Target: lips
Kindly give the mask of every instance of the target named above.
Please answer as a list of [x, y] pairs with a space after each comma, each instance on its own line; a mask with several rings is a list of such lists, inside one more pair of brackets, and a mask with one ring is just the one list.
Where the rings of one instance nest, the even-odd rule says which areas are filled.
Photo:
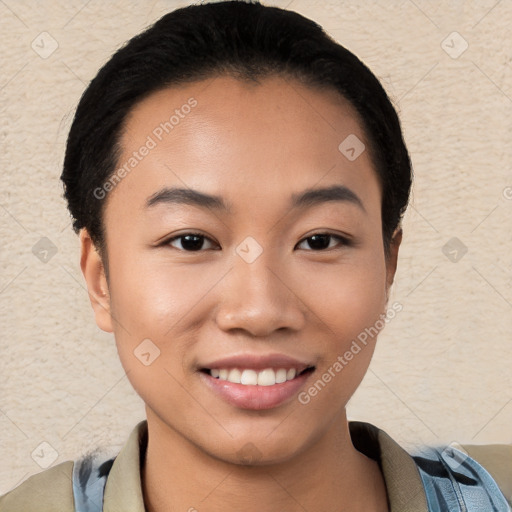
[[202, 380], [215, 394], [234, 406], [244, 409], [267, 409], [276, 407], [289, 399], [301, 388], [315, 369], [313, 364], [282, 354], [256, 355], [246, 355], [231, 356], [201, 365], [199, 369]]

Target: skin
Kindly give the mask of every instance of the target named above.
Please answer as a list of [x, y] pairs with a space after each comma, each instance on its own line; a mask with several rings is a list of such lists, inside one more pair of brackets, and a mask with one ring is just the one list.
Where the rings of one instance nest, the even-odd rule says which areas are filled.
[[[351, 342], [385, 312], [389, 289], [393, 281], [401, 233], [396, 232], [388, 259], [383, 249], [380, 186], [367, 150], [351, 162], [337, 148], [350, 133], [367, 143], [354, 109], [334, 91], [308, 88], [290, 79], [269, 77], [254, 85], [225, 76], [156, 92], [132, 109], [123, 135], [121, 164], [143, 144], [155, 128], [192, 96], [199, 104], [109, 193], [104, 216], [109, 266], [108, 281], [101, 259], [85, 229], [80, 233], [82, 268], [99, 328], [114, 333], [120, 359], [133, 386], [146, 404], [149, 439], [142, 475], [145, 504], [149, 512], [196, 509], [200, 511], [387, 511], [386, 492], [379, 466], [352, 446], [344, 407], [365, 375], [376, 343], [375, 337], [305, 406], [294, 397], [276, 408], [259, 411], [237, 408], [213, 394], [202, 382], [197, 365], [231, 354], [280, 352], [315, 364], [316, 370], [305, 386], [307, 389], [350, 347]], [[164, 186], [183, 186], [223, 197], [232, 206], [231, 214], [184, 204], [160, 204], [145, 209], [145, 201]], [[289, 204], [291, 195], [309, 188], [343, 184], [360, 198], [363, 208], [350, 201], [331, 201], [292, 211]], [[137, 346], [147, 337], [159, 348], [161, 355], [146, 367], [133, 353]], [[248, 264], [234, 250], [249, 235], [264, 249], [256, 260]], [[185, 251], [183, 238], [161, 246], [167, 239], [190, 232], [200, 232], [206, 237], [200, 251]], [[327, 249], [315, 249], [307, 237], [324, 232], [349, 238], [348, 245], [332, 237]], [[251, 443], [258, 455], [251, 464], [242, 464], [239, 451]]]

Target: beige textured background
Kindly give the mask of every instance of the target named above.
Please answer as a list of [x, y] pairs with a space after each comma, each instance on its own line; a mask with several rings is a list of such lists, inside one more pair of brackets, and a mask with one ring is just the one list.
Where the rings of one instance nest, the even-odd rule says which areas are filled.
[[[403, 303], [403, 310], [384, 330], [367, 378], [349, 405], [350, 417], [373, 422], [406, 446], [427, 442], [512, 443], [511, 347], [512, 315], [512, 49], [510, 37], [512, 3], [507, 1], [395, 1], [283, 0], [270, 3], [297, 11], [320, 22], [334, 37], [364, 60], [383, 82], [399, 110], [416, 177], [413, 200], [404, 223], [405, 235], [392, 301]], [[133, 392], [118, 361], [112, 337], [96, 328], [78, 264], [78, 239], [71, 229], [59, 179], [65, 141], [75, 106], [85, 86], [116, 48], [160, 16], [188, 1], [52, 1], [0, 0], [0, 101], [1, 123], [0, 179], [0, 444], [1, 448], [0, 493], [4, 493], [31, 474], [41, 470], [36, 454], [45, 453], [43, 462], [52, 460], [52, 448], [59, 455], [54, 463], [74, 458], [101, 444], [117, 450], [144, 413], [140, 399]], [[51, 240], [57, 252], [41, 262], [37, 244], [43, 236]]]

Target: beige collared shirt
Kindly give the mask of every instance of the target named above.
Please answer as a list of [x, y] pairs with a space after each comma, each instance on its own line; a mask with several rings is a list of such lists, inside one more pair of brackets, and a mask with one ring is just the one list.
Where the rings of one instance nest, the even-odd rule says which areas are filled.
[[[418, 469], [412, 457], [383, 431], [367, 423], [357, 422], [349, 422], [353, 445], [360, 451], [378, 462], [384, 476], [391, 512], [428, 512], [427, 499]], [[31, 477], [13, 490], [0, 498], [0, 512], [75, 512], [72, 483], [73, 462], [69, 461], [57, 465]], [[145, 452], [147, 444], [147, 421], [142, 421], [134, 429], [125, 445], [116, 458], [108, 474], [104, 491], [103, 512], [145, 512], [141, 481], [141, 457]], [[497, 482], [502, 492], [510, 503], [512, 499], [512, 446], [504, 445], [489, 445], [485, 446], [464, 446], [470, 456], [480, 462]]]

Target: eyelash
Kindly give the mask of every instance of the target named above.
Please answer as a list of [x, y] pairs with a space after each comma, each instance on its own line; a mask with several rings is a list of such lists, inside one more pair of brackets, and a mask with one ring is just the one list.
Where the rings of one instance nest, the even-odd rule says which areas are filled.
[[[298, 244], [299, 245], [305, 241], [315, 236], [328, 236], [331, 240], [335, 239], [339, 241], [338, 247], [334, 247], [323, 249], [318, 250], [312, 249], [307, 250], [307, 252], [326, 252], [340, 247], [352, 245], [350, 240], [347, 238], [342, 236], [327, 232], [318, 232], [312, 234], [307, 237], [303, 238]], [[159, 245], [164, 246], [170, 246], [172, 241], [178, 240], [184, 238], [188, 236], [193, 236], [202, 238], [211, 242], [213, 242], [210, 238], [206, 236], [201, 233], [193, 232], [188, 232], [171, 238], [164, 241]], [[188, 251], [184, 249], [176, 249], [183, 252], [195, 253], [200, 252], [204, 252], [204, 250], [202, 249], [195, 251]]]

